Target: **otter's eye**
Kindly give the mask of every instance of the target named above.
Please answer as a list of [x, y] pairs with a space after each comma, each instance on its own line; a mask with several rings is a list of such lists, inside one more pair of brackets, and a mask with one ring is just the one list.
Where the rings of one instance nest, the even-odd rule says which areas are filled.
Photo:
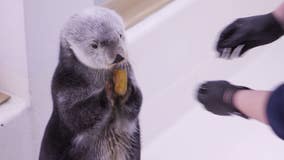
[[98, 47], [98, 43], [97, 42], [93, 42], [91, 45], [91, 46], [93, 49], [97, 49]]

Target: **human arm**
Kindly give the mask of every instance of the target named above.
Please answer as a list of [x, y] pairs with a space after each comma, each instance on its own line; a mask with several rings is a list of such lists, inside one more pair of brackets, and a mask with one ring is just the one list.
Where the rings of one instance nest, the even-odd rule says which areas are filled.
[[250, 119], [254, 119], [266, 124], [270, 125], [274, 132], [282, 139], [284, 139], [284, 84], [279, 87], [273, 91], [262, 91], [252, 90], [246, 87], [233, 85], [228, 82], [224, 81], [210, 81], [205, 83], [200, 86], [198, 92], [197, 97], [200, 103], [204, 105], [205, 109], [214, 114], [219, 115], [225, 116], [232, 115], [237, 115], [246, 118]]

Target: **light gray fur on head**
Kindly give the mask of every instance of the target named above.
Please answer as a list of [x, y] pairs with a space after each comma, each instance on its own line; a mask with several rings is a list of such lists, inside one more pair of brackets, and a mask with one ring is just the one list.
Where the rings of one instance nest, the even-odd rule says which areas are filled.
[[67, 47], [71, 48], [77, 59], [82, 63], [87, 66], [91, 68], [98, 69], [109, 69], [114, 61], [117, 54], [119, 54], [123, 57], [127, 59], [125, 39], [125, 33], [123, 21], [121, 17], [117, 13], [112, 10], [100, 7], [93, 7], [86, 10], [79, 14], [73, 15], [65, 25], [61, 33], [61, 43], [63, 47]]

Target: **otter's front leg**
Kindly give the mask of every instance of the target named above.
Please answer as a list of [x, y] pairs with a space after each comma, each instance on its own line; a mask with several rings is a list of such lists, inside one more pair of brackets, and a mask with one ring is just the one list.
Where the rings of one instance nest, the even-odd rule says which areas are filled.
[[143, 99], [141, 90], [140, 90], [133, 79], [128, 78], [128, 87], [127, 92], [125, 96], [119, 98], [119, 102], [118, 100], [121, 109], [121, 113], [125, 116], [131, 120], [133, 120], [137, 118], [142, 104], [142, 99]]
[[69, 147], [66, 147], [63, 153], [61, 153], [61, 160], [75, 160], [84, 159], [88, 150], [89, 146], [93, 145], [93, 138], [88, 137], [88, 132], [92, 132], [93, 137], [94, 136], [101, 133], [103, 127], [105, 127], [111, 114], [111, 104], [108, 97], [109, 91], [108, 84], [106, 84], [104, 89], [100, 89], [95, 91], [87, 97], [83, 97], [82, 95], [88, 95], [85, 93], [83, 93], [78, 90], [69, 90], [66, 96], [64, 101], [60, 101], [60, 104], [57, 100], [58, 106], [58, 110], [60, 114], [62, 120], [67, 127], [69, 129], [73, 132], [73, 136], [70, 140]]
[[97, 90], [90, 95], [86, 94], [86, 97], [81, 96], [85, 94], [78, 90], [67, 91], [63, 96], [64, 101], [57, 100], [58, 105], [57, 106], [60, 113], [61, 118], [69, 129], [74, 132], [79, 133], [87, 129], [96, 127], [97, 126], [103, 126], [107, 118], [111, 111], [110, 107], [111, 105], [107, 93], [107, 86], [103, 89]]

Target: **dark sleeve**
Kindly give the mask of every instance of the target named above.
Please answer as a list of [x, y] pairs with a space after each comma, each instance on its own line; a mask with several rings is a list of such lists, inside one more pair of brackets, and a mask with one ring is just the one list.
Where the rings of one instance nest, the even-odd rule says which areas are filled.
[[280, 85], [275, 91], [273, 91], [268, 101], [267, 112], [268, 121], [273, 130], [276, 134], [279, 137], [284, 140], [284, 84]]

